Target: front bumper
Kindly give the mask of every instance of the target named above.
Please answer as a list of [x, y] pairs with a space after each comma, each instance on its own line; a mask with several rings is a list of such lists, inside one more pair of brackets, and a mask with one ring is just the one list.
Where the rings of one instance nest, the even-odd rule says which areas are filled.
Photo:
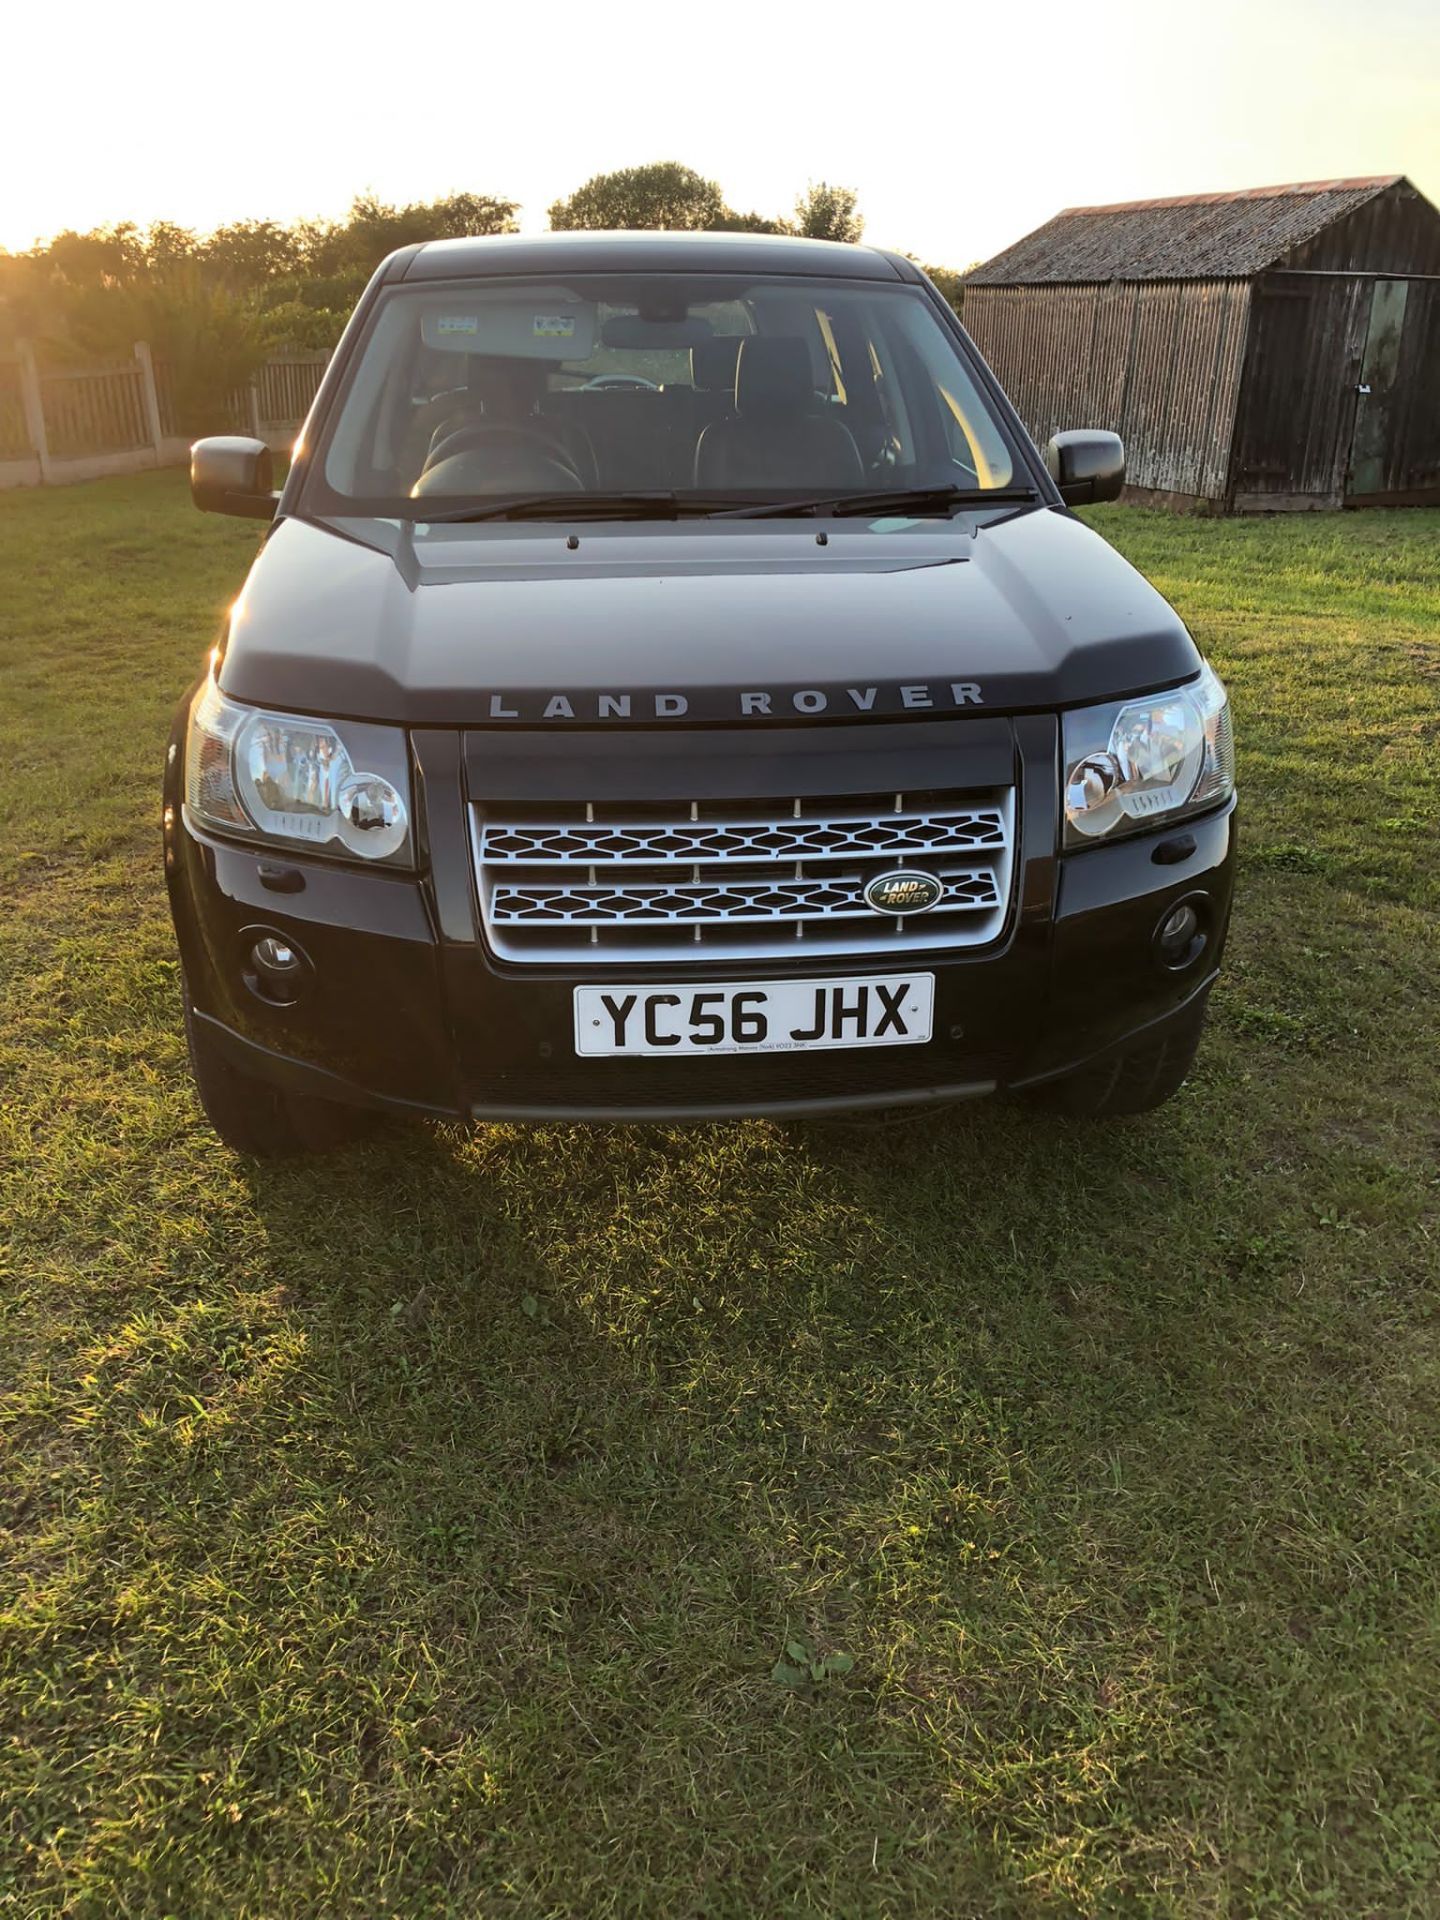
[[[165, 857], [172, 907], [193, 1014], [240, 1066], [289, 1090], [401, 1112], [496, 1120], [665, 1121], [817, 1113], [959, 1100], [1054, 1079], [1191, 1016], [1214, 982], [1229, 920], [1234, 870], [1234, 804], [1188, 824], [1062, 857], [1054, 849], [1056, 724], [1038, 716], [1014, 723], [1025, 787], [1014, 907], [1003, 939], [985, 950], [908, 955], [906, 964], [935, 973], [934, 1038], [924, 1046], [674, 1059], [577, 1059], [572, 1046], [572, 988], [613, 979], [691, 984], [699, 971], [664, 965], [571, 971], [497, 963], [481, 935], [465, 809], [461, 735], [434, 731], [415, 740], [429, 854], [421, 874], [366, 870], [240, 846], [198, 831], [181, 812], [173, 762], [167, 788]], [[262, 935], [275, 934], [303, 955], [305, 979], [293, 1006], [267, 1001], [247, 958]], [[1184, 898], [1197, 902], [1209, 931], [1203, 951], [1179, 973], [1160, 964], [1153, 939], [1162, 916]], [[854, 976], [865, 963], [810, 960], [795, 965], [706, 965], [704, 980]], [[875, 973], [894, 972], [893, 957], [876, 955]], [[1175, 858], [1181, 834], [1194, 845]]]

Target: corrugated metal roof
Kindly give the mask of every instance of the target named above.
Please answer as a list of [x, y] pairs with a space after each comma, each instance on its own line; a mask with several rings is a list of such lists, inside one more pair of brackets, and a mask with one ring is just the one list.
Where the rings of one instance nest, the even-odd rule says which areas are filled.
[[974, 285], [1076, 284], [1116, 281], [1177, 280], [1248, 277], [1271, 266], [1334, 222], [1404, 180], [1402, 175], [1327, 181], [1065, 210], [965, 277]]

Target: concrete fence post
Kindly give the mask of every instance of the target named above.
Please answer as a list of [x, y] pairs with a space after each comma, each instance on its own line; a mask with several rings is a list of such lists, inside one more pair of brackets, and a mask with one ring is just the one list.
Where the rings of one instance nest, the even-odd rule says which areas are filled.
[[141, 374], [142, 405], [148, 434], [158, 464], [162, 457], [162, 432], [152, 354], [148, 342], [136, 341], [133, 349]]
[[251, 436], [257, 440], [263, 438], [261, 424], [259, 376], [251, 376], [246, 389], [248, 421]]
[[31, 345], [28, 340], [18, 340], [16, 346], [20, 391], [27, 434], [38, 464], [41, 484], [49, 484], [52, 474], [43, 406], [43, 395]]

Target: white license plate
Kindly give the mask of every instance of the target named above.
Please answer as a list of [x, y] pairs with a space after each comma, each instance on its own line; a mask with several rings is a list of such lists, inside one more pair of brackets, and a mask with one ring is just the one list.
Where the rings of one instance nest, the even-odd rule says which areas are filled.
[[816, 981], [755, 982], [707, 985], [579, 987], [574, 990], [575, 1048], [580, 1056], [648, 1055], [656, 1057], [794, 1051], [926, 1043], [932, 1035], [934, 975], [919, 973]]

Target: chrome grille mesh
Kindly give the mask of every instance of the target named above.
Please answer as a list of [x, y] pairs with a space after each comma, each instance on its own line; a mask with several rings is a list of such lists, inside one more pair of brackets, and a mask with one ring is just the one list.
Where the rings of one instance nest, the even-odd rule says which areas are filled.
[[528, 865], [584, 862], [640, 864], [729, 860], [817, 861], [878, 855], [893, 861], [933, 853], [1004, 846], [1005, 818], [1000, 806], [959, 808], [932, 813], [901, 812], [878, 818], [844, 817], [693, 821], [659, 825], [589, 822], [564, 825], [485, 823], [485, 856], [490, 862], [515, 861]]
[[[482, 912], [492, 949], [504, 958], [552, 963], [573, 959], [742, 959], [815, 954], [862, 954], [981, 945], [999, 936], [1008, 902], [1013, 864], [1014, 796], [1009, 789], [976, 795], [897, 794], [848, 799], [557, 808], [553, 809], [473, 808], [474, 841]], [[943, 887], [939, 903], [921, 916], [879, 914], [863, 898], [870, 881], [901, 866], [931, 874]]]

